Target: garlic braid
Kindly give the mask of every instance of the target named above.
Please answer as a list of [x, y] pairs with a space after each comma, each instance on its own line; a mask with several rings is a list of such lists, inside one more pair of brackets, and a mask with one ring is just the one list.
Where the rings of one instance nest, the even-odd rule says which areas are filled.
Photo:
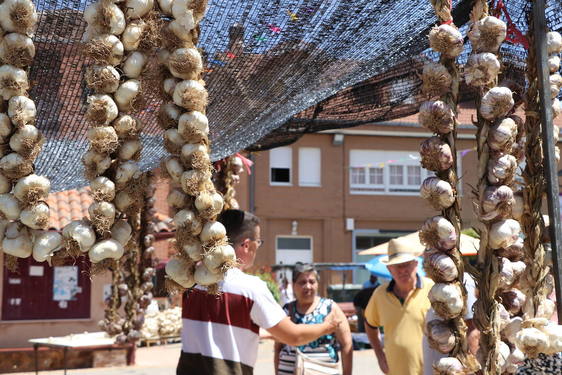
[[[422, 91], [429, 100], [421, 104], [419, 117], [422, 125], [437, 134], [421, 144], [422, 166], [436, 172], [436, 177], [429, 177], [422, 183], [421, 194], [435, 209], [441, 210], [441, 215], [428, 219], [420, 231], [420, 239], [426, 246], [424, 267], [427, 273], [435, 282], [429, 294], [432, 307], [439, 317], [429, 320], [425, 330], [430, 344], [434, 349], [449, 355], [433, 364], [435, 373], [446, 375], [455, 371], [471, 373], [479, 369], [477, 361], [469, 352], [466, 337], [467, 328], [462, 316], [466, 308], [466, 291], [463, 284], [464, 265], [459, 247], [461, 228], [456, 155], [456, 119], [460, 77], [456, 59], [463, 49], [463, 37], [453, 23], [449, 1], [431, 0], [432, 3], [441, 25], [434, 27], [429, 34], [430, 47], [441, 55], [439, 62], [426, 64], [422, 76]], [[451, 367], [450, 362], [456, 365]]]
[[[144, 107], [142, 74], [150, 54], [158, 41], [158, 19], [153, 0], [137, 1], [128, 0], [119, 4], [106, 0], [99, 0], [85, 9], [84, 16], [87, 23], [85, 53], [93, 63], [87, 68], [85, 76], [87, 86], [95, 93], [88, 97], [87, 119], [92, 126], [88, 132], [90, 147], [83, 160], [87, 177], [90, 181], [94, 201], [89, 209], [91, 225], [96, 234], [96, 242], [88, 251], [93, 273], [111, 269], [114, 284], [119, 283], [121, 295], [128, 296], [125, 311], [127, 318], [120, 326], [121, 331], [113, 330], [112, 334], [121, 333], [116, 337], [118, 342], [134, 342], [140, 338], [136, 315], [138, 310], [137, 301], [140, 297], [139, 253], [140, 231], [140, 212], [142, 208], [146, 179], [138, 167], [142, 146], [140, 140], [141, 122], [130, 114]], [[102, 327], [112, 327], [118, 317], [114, 299]]]
[[234, 209], [239, 209], [238, 201], [235, 199], [236, 191], [234, 186], [240, 182], [240, 174], [244, 171], [242, 160], [237, 156], [230, 156], [219, 162], [221, 167], [213, 176], [213, 181], [216, 188], [224, 196], [224, 203], [223, 210]]
[[178, 256], [169, 261], [166, 267], [168, 290], [172, 292], [185, 290], [197, 284], [208, 286], [211, 293], [217, 292], [217, 283], [224, 277], [224, 273], [235, 264], [235, 253], [227, 243], [225, 228], [215, 220], [224, 205], [222, 196], [216, 192], [211, 180], [212, 174], [212, 166], [209, 155], [208, 122], [205, 112], [207, 103], [207, 92], [201, 79], [203, 64], [200, 53], [195, 47], [198, 37], [198, 25], [203, 17], [207, 5], [205, 0], [175, 0], [169, 10], [161, 4], [162, 12], [172, 16], [172, 21], [163, 27], [163, 49], [159, 51], [160, 62], [167, 69], [163, 74], [163, 92], [166, 102], [160, 109], [159, 123], [165, 129], [164, 142], [165, 147], [171, 155], [163, 164], [163, 169], [177, 186], [181, 186], [181, 190], [177, 189], [170, 195], [169, 203], [177, 210], [174, 220], [176, 228], [176, 245], [179, 252]]
[[46, 203], [50, 188], [50, 181], [45, 177], [35, 175], [33, 163], [40, 152], [44, 141], [42, 134], [34, 125], [36, 121], [36, 108], [33, 100], [28, 97], [29, 82], [28, 75], [35, 53], [35, 47], [31, 39], [36, 28], [38, 16], [32, 0], [6, 0], [0, 6], [0, 11], [3, 15], [0, 21], [0, 36], [2, 43], [0, 50], [0, 59], [3, 64], [0, 68], [0, 139], [3, 144], [0, 162], [0, 211], [2, 238], [2, 249], [5, 254], [5, 261], [8, 269], [17, 270], [17, 258], [26, 258], [32, 255], [36, 261], [50, 260], [54, 252], [60, 250], [61, 240], [60, 234], [46, 231], [49, 221], [49, 208]]

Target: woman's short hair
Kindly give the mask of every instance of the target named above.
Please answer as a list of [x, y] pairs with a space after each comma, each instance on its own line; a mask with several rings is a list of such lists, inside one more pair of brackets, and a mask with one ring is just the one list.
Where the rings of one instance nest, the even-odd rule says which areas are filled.
[[316, 269], [313, 264], [307, 263], [297, 262], [295, 265], [292, 276], [292, 282], [295, 283], [298, 278], [302, 273], [306, 273], [313, 272], [317, 281], [320, 279], [318, 271]]
[[229, 240], [232, 245], [235, 245], [247, 238], [254, 239], [255, 229], [259, 224], [259, 218], [251, 213], [242, 210], [232, 209], [223, 211], [219, 216], [217, 220], [225, 226]]

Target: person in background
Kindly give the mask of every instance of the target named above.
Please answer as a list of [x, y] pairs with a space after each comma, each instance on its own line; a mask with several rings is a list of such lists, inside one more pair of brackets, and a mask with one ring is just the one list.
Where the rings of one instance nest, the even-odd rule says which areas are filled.
[[[428, 296], [429, 291], [433, 285], [433, 281], [417, 274], [418, 263], [416, 254], [412, 252], [412, 248], [407, 240], [398, 238], [390, 241], [388, 248], [388, 256], [380, 260], [386, 265], [392, 277], [391, 283], [386, 283], [377, 288], [371, 298], [365, 311], [365, 328], [381, 369], [385, 374], [398, 375], [421, 375], [423, 371], [423, 354], [422, 350], [423, 328], [425, 316], [430, 307]], [[384, 348], [381, 342], [379, 327], [384, 327]]]
[[291, 345], [302, 345], [335, 331], [342, 320], [337, 314], [330, 314], [320, 324], [300, 325], [294, 324], [276, 302], [264, 282], [257, 277], [246, 274], [242, 271], [253, 265], [257, 251], [262, 242], [258, 217], [240, 210], [225, 210], [218, 219], [224, 225], [239, 262], [239, 268], [230, 269], [219, 284], [219, 295], [209, 294], [205, 287], [197, 286], [184, 293], [182, 313], [182, 350], [176, 372], [177, 375], [247, 375], [252, 374], [258, 353], [259, 327], [266, 329], [276, 340]]
[[[334, 334], [326, 335], [298, 347], [301, 352], [316, 360], [334, 363], [339, 361], [337, 346], [341, 348], [341, 359], [343, 371], [343, 375], [352, 375], [352, 361], [353, 351], [351, 334], [349, 325], [342, 310], [334, 301], [317, 296], [319, 276], [313, 265], [297, 263], [292, 276], [296, 300], [285, 305], [284, 309], [294, 323], [301, 324], [315, 324], [324, 321], [326, 317], [332, 311], [341, 318], [342, 322]], [[294, 346], [284, 344], [276, 341], [274, 348], [274, 358], [276, 373], [282, 375], [295, 373], [296, 350]]]
[[372, 274], [371, 274], [369, 279], [363, 283], [362, 288], [363, 289], [376, 289], [380, 284], [376, 275]]
[[281, 279], [280, 294], [280, 305], [283, 306], [289, 302], [293, 301], [295, 299], [293, 290], [292, 285], [288, 280], [285, 274], [284, 273], [282, 280]]
[[371, 274], [370, 279], [363, 283], [362, 288], [354, 297], [353, 302], [356, 312], [358, 318], [357, 323], [358, 327], [357, 328], [359, 332], [365, 332], [364, 323], [364, 312], [372, 295], [374, 291], [380, 284], [376, 275]]

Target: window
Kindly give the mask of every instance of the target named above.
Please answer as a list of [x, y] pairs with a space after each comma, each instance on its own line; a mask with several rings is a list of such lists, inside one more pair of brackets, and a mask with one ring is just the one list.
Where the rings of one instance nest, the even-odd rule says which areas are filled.
[[434, 174], [422, 168], [419, 164], [419, 155], [417, 151], [408, 152], [402, 151], [350, 150], [350, 181], [351, 193], [356, 194], [404, 194], [411, 195], [418, 194], [420, 185], [424, 179]]
[[[291, 265], [298, 262], [309, 263], [313, 262], [312, 241], [312, 237], [308, 236], [276, 236], [276, 264], [284, 264]], [[283, 275], [290, 280], [292, 276], [292, 272], [289, 270], [283, 270]], [[282, 275], [278, 274], [278, 278]]]
[[289, 147], [281, 147], [270, 150], [270, 185], [291, 185], [291, 177], [292, 155], [292, 149]]
[[321, 186], [321, 152], [320, 148], [299, 148], [299, 186], [306, 186], [317, 187]]

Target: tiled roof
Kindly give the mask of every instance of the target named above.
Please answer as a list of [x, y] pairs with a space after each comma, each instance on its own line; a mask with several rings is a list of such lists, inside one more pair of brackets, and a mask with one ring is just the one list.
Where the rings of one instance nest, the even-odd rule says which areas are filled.
[[59, 230], [69, 223], [73, 220], [78, 220], [88, 216], [88, 208], [93, 201], [89, 193], [90, 189], [88, 188], [84, 188], [77, 190], [71, 190], [54, 193], [49, 194], [47, 201], [50, 208], [50, 213], [49, 228]]

